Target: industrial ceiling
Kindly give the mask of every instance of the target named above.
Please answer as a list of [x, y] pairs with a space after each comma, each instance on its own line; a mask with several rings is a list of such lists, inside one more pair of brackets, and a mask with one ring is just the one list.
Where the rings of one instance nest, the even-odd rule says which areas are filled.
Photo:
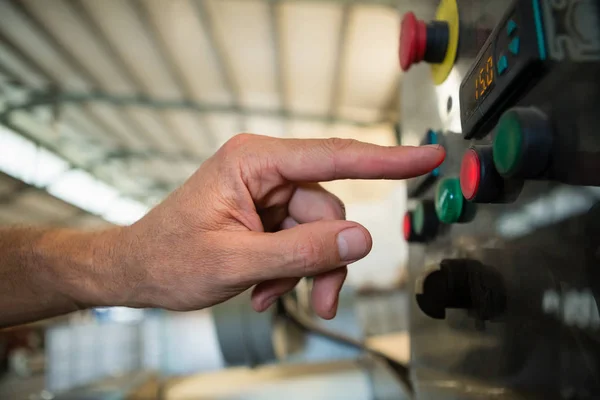
[[[383, 144], [393, 144], [393, 127], [397, 120], [399, 72], [397, 62], [398, 11], [393, 1], [204, 0], [18, 0], [0, 2], [0, 145], [0, 169], [28, 184], [79, 207], [82, 215], [89, 213], [116, 223], [130, 223], [184, 180], [226, 140], [240, 131], [283, 137], [352, 137]], [[0, 223], [11, 222], [0, 213]], [[54, 176], [48, 178], [48, 170], [56, 170]], [[16, 211], [22, 200], [14, 201]]]

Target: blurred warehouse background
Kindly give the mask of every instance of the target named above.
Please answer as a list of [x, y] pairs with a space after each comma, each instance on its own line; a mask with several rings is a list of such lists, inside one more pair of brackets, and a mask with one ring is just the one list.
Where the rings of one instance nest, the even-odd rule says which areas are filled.
[[[397, 59], [399, 22], [397, 2], [389, 0], [46, 0], [4, 1], [0, 1], [0, 225], [27, 224], [91, 228], [133, 223], [183, 181], [235, 133], [248, 132], [286, 138], [348, 137], [384, 145], [398, 144], [400, 74]], [[49, 398], [110, 376], [113, 387], [127, 387], [141, 378], [126, 374], [142, 370], [159, 370], [170, 376], [222, 368], [228, 364], [220, 350], [225, 345], [210, 311], [184, 315], [121, 309], [95, 311], [4, 333], [1, 351], [10, 372], [1, 386], [6, 398]], [[369, 257], [351, 268], [348, 292], [368, 294], [361, 314], [351, 304], [332, 324], [358, 338], [404, 330], [401, 315], [392, 326], [384, 315], [403, 312], [387, 305], [402, 284], [406, 250], [399, 227], [405, 208], [405, 191], [403, 182], [342, 181], [325, 184], [347, 204], [348, 218], [363, 223], [374, 235], [374, 250]], [[348, 361], [318, 370], [340, 378], [357, 399], [367, 383], [362, 367]], [[356, 358], [356, 352], [329, 345], [320, 338], [296, 358], [303, 362]], [[185, 385], [178, 388], [181, 398], [196, 398]], [[420, 9], [419, 0], [406, 1], [401, 8]], [[401, 335], [400, 354], [406, 359], [408, 344]], [[315, 375], [294, 369], [289, 376]], [[415, 142], [408, 131], [404, 133], [403, 142]], [[29, 377], [21, 382], [12, 378], [14, 374]], [[327, 395], [327, 380], [321, 386]]]
[[[400, 78], [397, 63], [398, 14], [393, 1], [163, 1], [103, 1], [30, 0], [0, 2], [1, 147], [0, 169], [27, 186], [3, 178], [1, 223], [56, 223], [79, 226], [100, 226], [104, 223], [131, 224], [182, 182], [228, 138], [242, 131], [281, 137], [350, 137], [385, 145], [397, 143], [393, 125], [398, 121], [398, 87]], [[398, 184], [386, 182], [337, 182], [328, 186], [349, 205], [350, 218], [377, 219], [384, 205], [358, 207], [386, 201]], [[29, 185], [43, 190], [24, 190]], [[401, 238], [394, 225], [393, 236]]]

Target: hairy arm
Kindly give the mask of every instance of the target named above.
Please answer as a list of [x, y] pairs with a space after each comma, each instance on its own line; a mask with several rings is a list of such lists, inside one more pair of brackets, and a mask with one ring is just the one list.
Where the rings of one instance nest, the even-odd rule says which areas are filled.
[[347, 266], [367, 255], [371, 249], [372, 239], [366, 228], [356, 222], [346, 220], [342, 201], [316, 183], [340, 179], [403, 179], [427, 173], [441, 164], [445, 154], [441, 147], [384, 147], [345, 139], [308, 140], [279, 139], [243, 133], [231, 139], [180, 187], [133, 225], [94, 233], [63, 229], [0, 229], [0, 326], [14, 325], [94, 306], [158, 307], [182, 311], [201, 309], [220, 303], [252, 287], [254, 309], [263, 311], [272, 305], [278, 297], [291, 290], [302, 277], [313, 276], [312, 303], [316, 313], [324, 318], [334, 318], [337, 309], [338, 295], [347, 273]]
[[106, 305], [107, 293], [111, 293], [113, 302], [119, 302], [118, 294], [122, 285], [114, 274], [119, 264], [115, 244], [120, 234], [120, 227], [100, 232], [86, 232], [64, 229], [5, 228], [0, 230], [0, 327], [19, 324], [63, 314], [92, 306]]

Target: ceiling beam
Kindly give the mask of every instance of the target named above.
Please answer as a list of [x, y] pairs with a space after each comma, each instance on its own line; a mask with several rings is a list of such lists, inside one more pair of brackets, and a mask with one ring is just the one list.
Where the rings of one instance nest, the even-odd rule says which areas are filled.
[[[10, 123], [9, 115], [6, 115], [6, 118], [0, 118], [0, 124], [22, 136], [36, 145], [49, 151], [55, 154], [65, 161], [68, 166], [68, 170], [75, 169], [79, 169], [92, 175], [109, 185], [115, 187], [114, 183], [111, 180], [97, 174], [96, 168], [104, 164], [102, 162], [94, 161], [87, 163], [82, 163], [74, 161], [64, 154], [63, 149], [56, 141], [44, 141], [21, 128]], [[116, 187], [122, 193], [144, 203], [148, 200], [143, 196], [133, 196], [122, 189], [124, 188]], [[22, 87], [27, 87], [25, 82], [23, 82], [15, 75], [9, 72], [9, 78]], [[162, 187], [167, 187], [172, 186], [172, 182], [163, 181], [159, 180], [155, 180], [155, 185]], [[100, 157], [100, 161], [111, 155], [120, 152], [126, 152], [126, 149], [114, 149], [112, 152]], [[92, 113], [87, 117], [92, 120], [96, 117]], [[40, 75], [44, 76], [45, 72], [41, 70]], [[38, 66], [35, 64], [31, 64], [33, 68]], [[103, 121], [98, 121], [98, 123], [103, 123]]]
[[344, 66], [345, 54], [351, 10], [351, 2], [349, 1], [342, 6], [342, 17], [340, 22], [334, 67], [334, 71], [329, 108], [329, 116], [332, 120], [338, 113], [341, 100], [341, 95], [344, 73]]
[[[182, 94], [186, 101], [190, 101], [195, 97], [190, 89], [192, 86], [188, 81], [177, 64], [169, 54], [168, 45], [164, 37], [160, 34], [160, 30], [152, 21], [152, 19], [144, 5], [139, 0], [131, 0], [132, 8], [144, 30], [146, 35], [155, 46], [161, 58], [168, 73], [176, 84], [179, 92]], [[209, 138], [211, 150], [217, 149], [217, 140], [208, 123], [203, 118], [197, 117], [197, 124], [207, 133], [206, 137]], [[177, 127], [170, 127], [176, 131]]]
[[275, 84], [278, 94], [281, 113], [286, 113], [289, 109], [289, 107], [286, 82], [285, 83], [286, 75], [284, 69], [284, 63], [282, 47], [280, 23], [280, 4], [275, 0], [268, 0], [270, 32], [274, 58], [275, 74]]
[[238, 116], [238, 131], [242, 132], [246, 131], [246, 122], [244, 116], [244, 111], [241, 107], [240, 90], [236, 81], [230, 64], [227, 59], [222, 45], [217, 38], [212, 20], [203, 0], [190, 0], [195, 10], [198, 20], [206, 35], [210, 47], [217, 64], [217, 68], [221, 73], [225, 86], [232, 98], [232, 108], [237, 110]]
[[[102, 85], [92, 73], [66, 48], [63, 45], [37, 17], [30, 12], [25, 3], [18, 0], [11, 0], [11, 4], [13, 8], [27, 19], [44, 38], [66, 63], [73, 67], [81, 77], [85, 80], [94, 88], [102, 89]], [[148, 135], [143, 133], [144, 131], [140, 125], [126, 114], [121, 114], [122, 118], [132, 132], [138, 136], [142, 142], [148, 143], [152, 143], [153, 139]], [[57, 81], [56, 86], [61, 86]]]
[[[112, 43], [108, 39], [98, 24], [80, 0], [68, 0], [72, 9], [92, 34], [96, 42], [100, 44], [109, 55], [111, 60], [125, 77], [135, 88], [139, 95], [150, 92], [148, 86], [144, 84], [126, 63]], [[181, 140], [179, 135], [172, 133], [177, 132], [177, 128], [163, 115], [158, 114], [158, 122], [162, 131], [166, 135], [179, 139], [178, 149], [186, 149], [188, 145], [185, 141]], [[132, 8], [140, 19], [141, 24], [145, 26], [145, 22], [137, 9], [136, 4], [132, 4]], [[102, 130], [107, 128], [105, 124], [100, 124]], [[161, 145], [156, 143], [157, 148]], [[152, 32], [145, 32], [149, 34]]]
[[[35, 73], [39, 75], [47, 81], [48, 81], [48, 86], [52, 86], [55, 82], [54, 78], [31, 57], [23, 51], [17, 46], [7, 37], [0, 31], [0, 41], [14, 54], [22, 61], [30, 67]], [[3, 67], [4, 72], [8, 72], [8, 68]], [[13, 71], [12, 76], [16, 79]]]
[[292, 113], [275, 109], [254, 107], [241, 108], [229, 105], [205, 103], [175, 99], [158, 99], [145, 96], [137, 96], [114, 94], [98, 91], [92, 92], [31, 91], [28, 100], [22, 103], [8, 105], [0, 114], [0, 121], [6, 121], [11, 113], [22, 110], [29, 110], [42, 106], [50, 106], [58, 104], [87, 104], [97, 102], [104, 103], [119, 107], [132, 106], [132, 105], [146, 107], [161, 110], [172, 109], [193, 111], [201, 114], [212, 113], [231, 114], [242, 113], [246, 115], [279, 118], [290, 120], [302, 120], [345, 124], [363, 127], [390, 123], [390, 120], [380, 120], [368, 122], [335, 117], [320, 114], [296, 112]]
[[383, 6], [392, 8], [396, 9], [401, 1], [399, 0], [267, 0], [282, 3], [299, 3], [303, 2], [312, 3], [316, 2], [321, 3], [326, 3], [343, 4], [341, 5], [349, 4], [372, 5], [379, 6]]
[[104, 164], [114, 161], [118, 161], [131, 162], [141, 160], [146, 161], [158, 159], [170, 163], [177, 163], [186, 162], [198, 165], [202, 163], [203, 159], [197, 155], [185, 152], [177, 153], [166, 153], [158, 151], [133, 151], [126, 149], [111, 152], [89, 164], [88, 167], [92, 169]]
[[[100, 162], [84, 163], [76, 162], [68, 158], [61, 150], [60, 146], [56, 143], [42, 141], [25, 130], [5, 120], [0, 120], [0, 124], [13, 131], [37, 145], [55, 154], [65, 161], [68, 166], [68, 170], [77, 169], [84, 171], [118, 190], [120, 194], [128, 196], [143, 203], [147, 201], [146, 196], [136, 196], [132, 194], [120, 187], [116, 187], [113, 182], [98, 174], [95, 168], [104, 165]], [[154, 179], [153, 185], [163, 187], [172, 187], [174, 182], [156, 179]]]
[[[0, 32], [0, 40], [18, 57], [24, 62], [37, 74], [47, 81], [48, 91], [53, 91], [60, 86], [54, 77], [41, 65], [17, 46], [8, 38]], [[118, 142], [122, 140], [119, 136], [94, 114], [88, 109], [84, 107], [82, 110], [86, 118], [90, 120], [94, 124], [101, 127], [101, 129]], [[18, 82], [19, 86], [26, 88], [28, 87], [28, 83], [17, 77], [13, 71], [11, 76], [15, 82]], [[3, 69], [7, 72], [10, 72], [5, 68]]]

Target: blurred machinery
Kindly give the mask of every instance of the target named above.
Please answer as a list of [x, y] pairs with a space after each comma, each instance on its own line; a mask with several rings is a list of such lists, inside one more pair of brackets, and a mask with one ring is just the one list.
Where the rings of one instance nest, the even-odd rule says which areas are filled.
[[[55, 325], [48, 328], [46, 336], [46, 391], [59, 399], [77, 399], [93, 395], [100, 399], [130, 396], [144, 388], [153, 395], [144, 398], [204, 398], [235, 399], [242, 398], [278, 399], [283, 389], [295, 388], [292, 398], [328, 399], [340, 395], [353, 399], [390, 399], [406, 398], [411, 389], [406, 366], [367, 343], [362, 327], [367, 322], [355, 312], [358, 297], [354, 290], [346, 289], [341, 294], [337, 319], [324, 322], [313, 316], [307, 301], [310, 290], [309, 281], [302, 281], [294, 294], [284, 297], [278, 305], [261, 314], [252, 311], [248, 292], [208, 310], [188, 313], [170, 313], [156, 310], [145, 314], [137, 310], [115, 309], [95, 310], [102, 316], [94, 321]], [[399, 298], [379, 298], [390, 305]], [[213, 381], [233, 380], [224, 386]], [[200, 373], [189, 379], [180, 378]], [[371, 305], [377, 304], [370, 298]]]
[[[418, 19], [412, 12], [403, 15], [400, 60], [402, 68], [408, 71], [403, 82], [402, 134], [408, 143], [420, 135], [422, 144], [442, 144], [448, 153], [445, 162], [430, 175], [409, 181], [408, 192], [412, 204], [403, 222], [404, 237], [411, 243], [409, 258], [410, 288], [413, 292], [410, 309], [411, 377], [417, 399], [591, 399], [600, 397], [600, 318], [598, 314], [600, 250], [600, 79], [600, 2], [575, 0], [460, 1], [419, 1]], [[452, 57], [453, 68], [446, 68], [447, 56]]]

